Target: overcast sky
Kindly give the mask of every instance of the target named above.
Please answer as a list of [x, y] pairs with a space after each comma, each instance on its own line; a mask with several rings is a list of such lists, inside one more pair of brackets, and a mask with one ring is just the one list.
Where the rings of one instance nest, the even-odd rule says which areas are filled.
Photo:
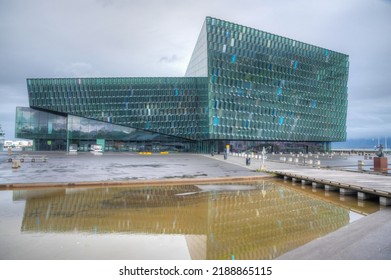
[[205, 17], [211, 16], [344, 53], [350, 55], [348, 122], [348, 139], [382, 137], [391, 138], [391, 51], [391, 0], [203, 0], [0, 0], [0, 123], [6, 134], [6, 139], [14, 139], [15, 113], [16, 106], [28, 106], [26, 78], [81, 77], [173, 76], [183, 76]]

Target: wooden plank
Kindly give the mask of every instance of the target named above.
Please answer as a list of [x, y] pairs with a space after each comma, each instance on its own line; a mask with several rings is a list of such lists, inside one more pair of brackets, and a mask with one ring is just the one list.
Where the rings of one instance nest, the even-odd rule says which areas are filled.
[[385, 176], [352, 172], [333, 170], [327, 170], [306, 168], [302, 167], [290, 166], [290, 169], [286, 169], [274, 168], [267, 171], [284, 176], [287, 176], [299, 179], [307, 180], [324, 184], [329, 184], [335, 186], [357, 190], [367, 193], [376, 194], [387, 197], [391, 197], [391, 179], [389, 176]]

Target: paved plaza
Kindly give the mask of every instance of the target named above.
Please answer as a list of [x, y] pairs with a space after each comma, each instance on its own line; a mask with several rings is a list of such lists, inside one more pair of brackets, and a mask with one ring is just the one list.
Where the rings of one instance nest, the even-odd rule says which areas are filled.
[[[391, 207], [387, 206], [373, 214], [369, 215], [325, 236], [312, 241], [277, 258], [283, 260], [369, 260], [391, 260], [391, 240], [390, 236], [391, 228]], [[332, 158], [325, 157], [320, 167], [333, 170], [340, 172], [343, 171], [350, 175], [356, 171], [360, 171], [358, 164], [358, 160], [363, 160], [363, 156], [336, 156]], [[265, 168], [270, 170], [281, 169], [289, 170], [293, 168], [293, 164], [279, 162], [279, 155], [269, 156], [269, 160], [265, 160]], [[263, 162], [259, 159], [252, 159], [249, 166], [245, 166], [245, 158], [239, 157], [231, 157], [226, 159], [233, 164], [253, 170], [258, 169]], [[364, 170], [371, 172], [372, 159], [365, 160]], [[300, 169], [309, 172], [314, 172], [317, 168], [301, 165]], [[385, 180], [391, 181], [391, 176], [377, 175], [380, 176]], [[223, 157], [214, 157], [219, 160], [224, 161]]]
[[[141, 155], [137, 153], [105, 153], [102, 155], [94, 155], [90, 153], [80, 153], [76, 155], [69, 155], [65, 153], [57, 152], [55, 153], [30, 153], [30, 156], [26, 157], [20, 168], [14, 169], [8, 159], [13, 157], [21, 158], [21, 154], [15, 154], [11, 157], [4, 153], [0, 154], [0, 184], [29, 183], [38, 183], [81, 182], [92, 181], [96, 182], [111, 181], [125, 181], [167, 179], [206, 178], [229, 177], [260, 176], [261, 174], [250, 169], [232, 164], [228, 161], [224, 162], [218, 162], [202, 155], [194, 154], [163, 154]], [[43, 154], [47, 157], [46, 163], [39, 160]], [[36, 157], [35, 162], [31, 162], [32, 155]]]
[[[98, 156], [88, 153], [81, 153], [77, 155], [68, 155], [64, 153], [47, 153], [47, 162], [31, 162], [25, 161], [19, 169], [13, 169], [6, 153], [1, 153], [0, 158], [0, 184], [19, 183], [58, 182], [113, 181], [139, 181], [153, 179], [158, 180], [200, 178], [210, 179], [219, 178], [264, 176], [271, 176], [271, 174], [260, 171], [262, 160], [253, 158], [250, 165], [246, 165], [246, 158], [229, 156], [226, 160], [222, 155], [171, 154], [165, 155], [158, 154], [148, 155], [141, 155], [134, 153], [106, 153], [102, 156]], [[380, 259], [391, 260], [391, 239], [389, 235], [391, 231], [391, 208], [388, 206], [377, 212], [352, 223], [330, 234], [310, 242], [299, 248], [280, 256], [279, 259], [346, 259]], [[357, 163], [363, 157], [353, 156], [337, 156], [333, 158], [325, 157], [319, 167], [330, 169], [343, 170], [350, 173], [359, 170]], [[292, 169], [292, 164], [279, 162], [279, 155], [270, 156], [264, 163], [267, 168]], [[371, 161], [366, 159], [364, 169], [370, 172]], [[302, 166], [302, 169], [317, 170], [313, 167]]]

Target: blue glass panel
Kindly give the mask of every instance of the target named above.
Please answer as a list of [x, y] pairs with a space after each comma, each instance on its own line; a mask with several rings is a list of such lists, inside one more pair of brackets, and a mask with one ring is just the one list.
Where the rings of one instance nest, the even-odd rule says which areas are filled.
[[236, 58], [237, 58], [235, 54], [233, 54], [231, 58], [231, 62], [232, 64], [236, 62]]
[[217, 126], [219, 122], [219, 120], [217, 114], [214, 118], [214, 126]]

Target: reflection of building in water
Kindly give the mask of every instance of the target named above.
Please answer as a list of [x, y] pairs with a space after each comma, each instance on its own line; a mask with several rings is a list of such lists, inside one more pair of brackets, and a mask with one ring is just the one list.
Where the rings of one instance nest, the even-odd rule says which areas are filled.
[[186, 235], [186, 240], [191, 259], [196, 260], [203, 260], [207, 259], [207, 250], [208, 252], [207, 243], [207, 236], [205, 235]]
[[[267, 181], [265, 188], [257, 187], [251, 190], [221, 191], [203, 191], [195, 186], [181, 186], [138, 188], [63, 189], [48, 195], [42, 193], [34, 197], [26, 197], [26, 205], [21, 231], [58, 232], [71, 232], [76, 231], [98, 233], [108, 233], [117, 232], [151, 234], [185, 234], [192, 259], [263, 259], [271, 259], [312, 240], [335, 230], [349, 223], [349, 211], [326, 202], [312, 198], [302, 193]], [[14, 197], [23, 197], [24, 193], [16, 193]]]
[[239, 259], [272, 259], [283, 253], [337, 229], [349, 222], [349, 211], [333, 206], [328, 203], [315, 200], [298, 192], [278, 187], [267, 191], [266, 195], [260, 191], [248, 193], [242, 192], [233, 196], [211, 199], [209, 207], [209, 219], [213, 221], [209, 226], [208, 239], [208, 259], [218, 259], [222, 257], [226, 258], [232, 255]]
[[175, 195], [179, 193], [199, 191], [195, 186], [173, 186], [171, 187], [137, 188], [117, 188], [79, 189], [64, 190], [60, 193], [49, 197], [39, 197], [27, 200], [22, 229], [24, 231], [62, 232], [67, 231], [82, 231], [100, 233], [120, 232], [162, 234], [205, 234], [206, 229], [205, 218], [207, 214], [207, 193], [191, 196]]

